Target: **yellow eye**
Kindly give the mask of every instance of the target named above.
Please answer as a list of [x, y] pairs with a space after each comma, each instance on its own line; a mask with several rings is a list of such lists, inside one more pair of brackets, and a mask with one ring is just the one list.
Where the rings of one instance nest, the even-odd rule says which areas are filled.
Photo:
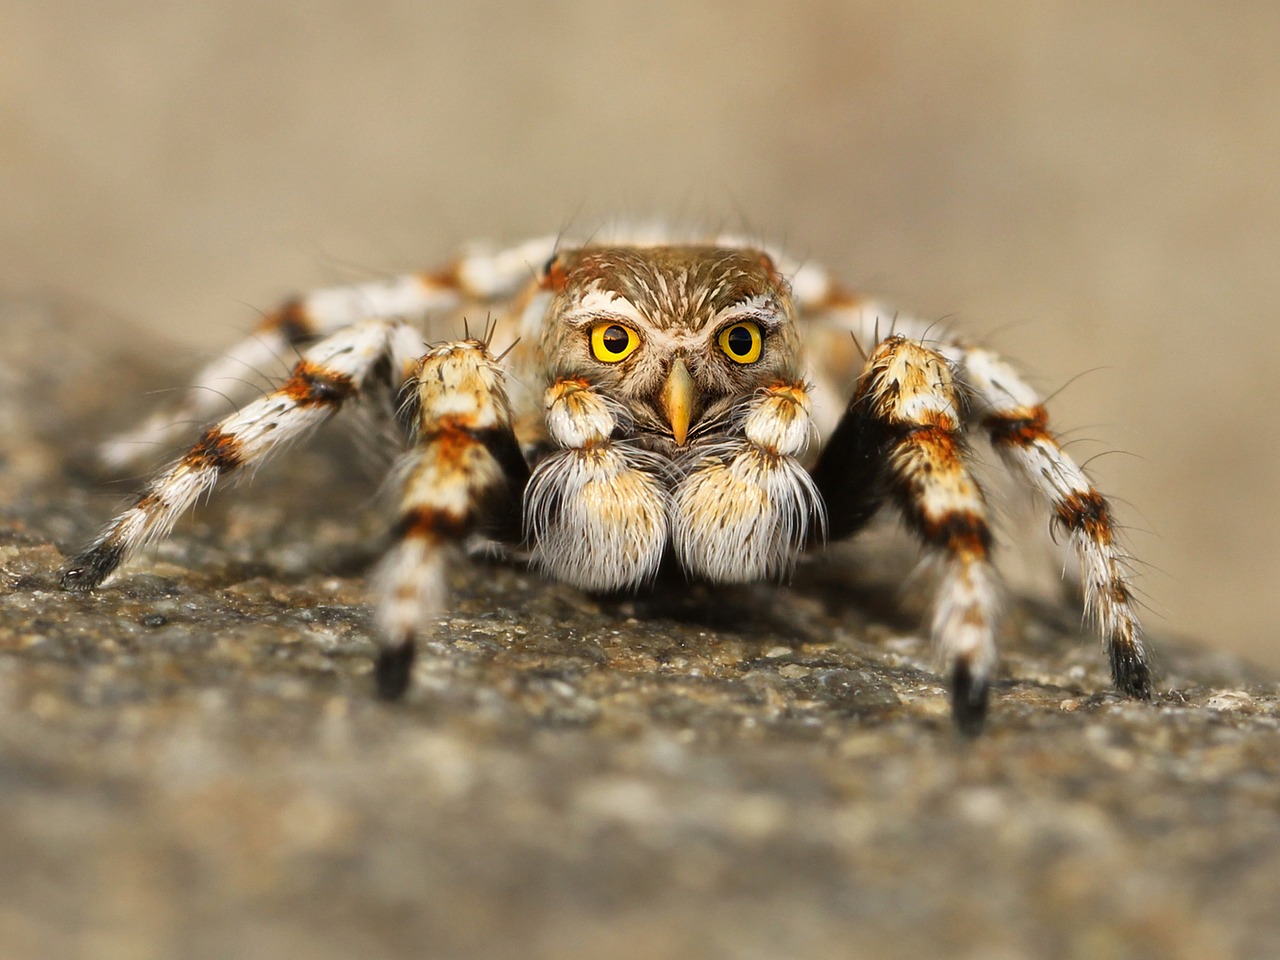
[[591, 333], [591, 345], [594, 358], [607, 363], [616, 363], [630, 355], [640, 345], [640, 339], [636, 331], [617, 322], [604, 322], [593, 326]]
[[759, 325], [751, 321], [744, 321], [728, 327], [719, 334], [718, 341], [723, 352], [736, 362], [742, 364], [752, 363], [759, 359], [762, 351], [762, 335]]

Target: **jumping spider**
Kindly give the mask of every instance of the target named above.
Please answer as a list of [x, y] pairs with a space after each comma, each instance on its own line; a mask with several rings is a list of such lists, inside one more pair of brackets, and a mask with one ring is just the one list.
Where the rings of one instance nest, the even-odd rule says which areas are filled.
[[[838, 286], [823, 270], [737, 239], [575, 244], [546, 237], [511, 249], [463, 256], [439, 271], [314, 292], [284, 303], [253, 336], [201, 372], [179, 403], [103, 448], [115, 466], [179, 437], [183, 422], [209, 420], [244, 368], [261, 368], [294, 349], [304, 352], [281, 386], [217, 422], [141, 493], [61, 575], [66, 590], [94, 589], [140, 546], [167, 534], [177, 518], [226, 476], [254, 465], [353, 402], [397, 408], [409, 438], [399, 469], [399, 520], [375, 579], [381, 647], [375, 672], [380, 695], [397, 698], [409, 685], [416, 637], [447, 609], [445, 569], [465, 540], [478, 534], [527, 548], [535, 568], [588, 591], [611, 591], [645, 584], [669, 555], [692, 577], [723, 583], [786, 577], [801, 550], [857, 533], [887, 500], [942, 567], [930, 629], [950, 679], [954, 720], [965, 731], [980, 729], [996, 658], [994, 637], [1001, 608], [985, 499], [971, 469], [970, 434], [983, 432], [1009, 468], [1043, 497], [1079, 556], [1086, 611], [1098, 624], [1116, 687], [1133, 698], [1150, 698], [1150, 671], [1109, 505], [1049, 431], [1043, 400], [996, 354], [944, 336]], [[460, 312], [488, 312], [519, 335], [515, 346], [495, 357], [486, 336], [446, 341]], [[813, 434], [826, 440], [815, 458], [802, 459]], [[847, 403], [839, 390], [857, 382]]]

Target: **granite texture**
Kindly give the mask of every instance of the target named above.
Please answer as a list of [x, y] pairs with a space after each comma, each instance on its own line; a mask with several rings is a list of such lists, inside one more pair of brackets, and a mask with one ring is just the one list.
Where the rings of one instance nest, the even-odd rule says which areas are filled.
[[78, 597], [57, 590], [57, 569], [132, 486], [105, 482], [86, 467], [92, 439], [127, 423], [182, 373], [152, 357], [122, 356], [115, 321], [76, 304], [25, 301], [0, 304], [0, 311], [0, 864], [0, 956], [78, 958], [720, 958], [861, 957], [1227, 958], [1280, 956], [1280, 709], [1276, 683], [1241, 662], [1157, 637], [1160, 696], [1148, 706], [1109, 693], [1103, 660], [1070, 607], [1015, 597], [988, 732], [972, 742], [957, 735], [919, 627], [926, 591], [901, 585], [914, 560], [898, 536], [803, 562], [793, 586], [713, 590], [673, 581], [635, 598], [596, 599], [511, 566], [475, 561], [453, 571], [457, 601], [421, 660], [408, 701], [390, 706], [372, 698], [370, 615], [365, 580], [380, 528], [376, 479], [353, 472], [351, 449], [340, 437], [297, 450], [210, 504], [98, 592]]

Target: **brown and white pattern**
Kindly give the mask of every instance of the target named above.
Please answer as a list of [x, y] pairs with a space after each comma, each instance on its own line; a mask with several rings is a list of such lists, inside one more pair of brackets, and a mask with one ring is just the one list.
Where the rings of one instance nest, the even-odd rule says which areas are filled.
[[1151, 692], [1150, 670], [1126, 569], [1127, 558], [1120, 547], [1118, 533], [1109, 503], [1095, 488], [1082, 469], [1068, 457], [1048, 427], [1048, 414], [1039, 396], [1008, 363], [988, 350], [968, 349], [962, 360], [967, 383], [975, 395], [982, 425], [999, 453], [1050, 505], [1054, 522], [1066, 531], [1079, 559], [1086, 612], [1099, 626], [1117, 687], [1133, 697], [1150, 698]]
[[62, 573], [62, 586], [79, 592], [96, 587], [142, 545], [167, 535], [178, 518], [224, 479], [263, 462], [276, 451], [309, 433], [359, 394], [375, 371], [392, 363], [397, 352], [422, 343], [420, 337], [402, 324], [386, 321], [364, 321], [339, 331], [306, 352], [280, 387], [209, 427], [189, 450], [152, 480], [130, 509], [111, 522], [92, 545]]
[[942, 574], [933, 620], [933, 633], [940, 657], [952, 677], [954, 710], [958, 723], [966, 728], [980, 723], [996, 659], [995, 634], [1000, 606], [996, 575], [988, 560], [992, 541], [983, 494], [969, 467], [960, 399], [949, 364], [940, 354], [918, 341], [895, 335], [879, 343], [870, 358], [852, 405], [878, 424], [887, 444], [887, 487], [908, 525], [941, 562]]
[[469, 340], [436, 347], [423, 356], [408, 386], [417, 416], [414, 428], [416, 443], [400, 465], [400, 518], [394, 530], [394, 540], [375, 575], [379, 600], [377, 618], [383, 647], [377, 671], [380, 695], [389, 698], [399, 696], [407, 685], [419, 628], [446, 611], [445, 564], [456, 560], [462, 543], [484, 522], [500, 523], [504, 515], [514, 518], [519, 493], [529, 475], [514, 436], [502, 370], [494, 360], [485, 341]]
[[[1110, 506], [1051, 434], [1043, 402], [1007, 362], [842, 287], [820, 268], [750, 242], [724, 237], [693, 243], [634, 237], [579, 245], [546, 237], [506, 250], [470, 252], [440, 270], [309, 293], [286, 302], [224, 359], [205, 368], [175, 406], [103, 447], [109, 464], [133, 463], [182, 434], [187, 421], [210, 419], [225, 396], [244, 405], [205, 432], [64, 570], [63, 585], [75, 591], [96, 588], [139, 547], [167, 534], [178, 517], [224, 479], [256, 464], [348, 406], [372, 408], [405, 428], [395, 481], [400, 501], [391, 544], [374, 577], [381, 644], [377, 673], [380, 694], [397, 698], [410, 686], [416, 640], [448, 609], [445, 571], [467, 541], [483, 538], [523, 547], [538, 570], [586, 590], [609, 591], [642, 587], [670, 560], [698, 580], [738, 582], [785, 577], [803, 550], [857, 533], [882, 506], [891, 504], [940, 569], [931, 630], [952, 690], [954, 719], [968, 733], [981, 728], [996, 664], [995, 640], [1002, 603], [986, 503], [974, 473], [970, 446], [976, 436], [992, 443], [1011, 470], [1042, 496], [1079, 555], [1087, 612], [1098, 622], [1118, 688], [1132, 697], [1150, 698], [1151, 680], [1123, 552]], [[249, 401], [244, 371], [266, 369], [297, 349], [304, 351], [286, 379], [268, 395]], [[464, 318], [486, 318], [484, 336], [455, 339]], [[490, 349], [495, 330], [508, 340], [501, 355]]]

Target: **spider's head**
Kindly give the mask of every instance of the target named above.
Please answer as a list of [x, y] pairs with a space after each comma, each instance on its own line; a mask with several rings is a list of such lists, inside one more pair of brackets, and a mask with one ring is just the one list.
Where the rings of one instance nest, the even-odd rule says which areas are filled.
[[693, 441], [714, 437], [724, 430], [736, 409], [762, 387], [799, 377], [799, 345], [788, 284], [768, 256], [759, 250], [703, 246], [601, 247], [562, 251], [547, 265], [543, 283], [554, 293], [540, 346], [550, 378], [580, 377], [596, 385], [599, 392], [617, 403], [632, 427], [628, 432], [669, 455]]

